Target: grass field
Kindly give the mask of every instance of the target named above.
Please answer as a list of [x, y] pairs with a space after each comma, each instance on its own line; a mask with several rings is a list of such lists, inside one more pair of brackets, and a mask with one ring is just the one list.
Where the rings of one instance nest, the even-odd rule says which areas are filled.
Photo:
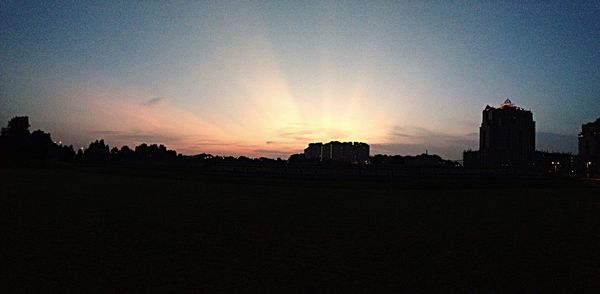
[[396, 292], [404, 290], [445, 292], [450, 291], [509, 291], [513, 290], [563, 292], [599, 291], [600, 285], [600, 188], [586, 185], [525, 188], [404, 188], [400, 186], [374, 183], [361, 185], [321, 185], [231, 181], [188, 176], [128, 175], [73, 169], [0, 169], [0, 286], [5, 292], [163, 292], [167, 291], [282, 292]]

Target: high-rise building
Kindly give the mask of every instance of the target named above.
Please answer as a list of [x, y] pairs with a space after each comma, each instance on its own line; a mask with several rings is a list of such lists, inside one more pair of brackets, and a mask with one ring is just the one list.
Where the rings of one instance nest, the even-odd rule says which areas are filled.
[[492, 107], [488, 105], [483, 111], [483, 115], [480, 130], [480, 144], [479, 155], [482, 167], [525, 167], [533, 165], [535, 150], [535, 122], [531, 111], [518, 107], [508, 99], [498, 108]]
[[600, 117], [594, 122], [592, 122], [582, 125], [582, 130], [579, 136], [578, 145], [580, 159], [584, 169], [589, 172], [590, 171], [600, 171]]

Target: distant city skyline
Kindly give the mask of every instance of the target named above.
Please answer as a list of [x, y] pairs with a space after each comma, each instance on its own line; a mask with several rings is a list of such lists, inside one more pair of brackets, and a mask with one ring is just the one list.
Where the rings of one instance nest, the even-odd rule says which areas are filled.
[[309, 142], [352, 141], [368, 142], [372, 153], [416, 155], [427, 151], [452, 159], [460, 159], [464, 149], [477, 149], [482, 110], [486, 105], [499, 106], [507, 97], [519, 106], [532, 111], [536, 125], [536, 149], [577, 153], [577, 136], [583, 123], [595, 121], [600, 115], [600, 1], [559, 1], [551, 3], [503, 3], [363, 2], [250, 2], [246, 3], [152, 2], [119, 1], [55, 3], [45, 1], [9, 2], [0, 3], [0, 117], [3, 126], [13, 116], [28, 115], [33, 128], [50, 132], [56, 141], [85, 147], [93, 140], [103, 138], [110, 146], [135, 145], [143, 142], [163, 144], [184, 154], [210, 153], [214, 154], [280, 157], [302, 152]]

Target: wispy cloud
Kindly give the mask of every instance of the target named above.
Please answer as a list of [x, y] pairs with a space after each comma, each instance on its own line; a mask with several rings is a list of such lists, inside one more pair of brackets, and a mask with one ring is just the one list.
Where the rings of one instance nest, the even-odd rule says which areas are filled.
[[303, 124], [296, 124], [286, 127], [280, 128], [277, 132], [278, 141], [270, 140], [267, 144], [279, 143], [277, 144], [294, 143], [308, 143], [317, 140], [321, 140], [321, 138], [327, 138], [333, 140], [339, 140], [348, 137], [346, 133], [342, 131], [334, 129], [321, 128]]
[[162, 101], [166, 99], [165, 97], [155, 97], [150, 99], [149, 99], [142, 102], [141, 105], [143, 106], [150, 107], [154, 106], [158, 104]]

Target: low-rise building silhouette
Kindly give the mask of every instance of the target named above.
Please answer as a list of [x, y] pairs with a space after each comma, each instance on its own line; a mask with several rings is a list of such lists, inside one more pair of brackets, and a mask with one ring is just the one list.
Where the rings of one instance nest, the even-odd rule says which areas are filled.
[[306, 159], [311, 160], [318, 160], [318, 161], [322, 160], [322, 154], [323, 144], [319, 142], [320, 143], [310, 143], [306, 149], [304, 149], [304, 154]]
[[592, 172], [597, 174], [600, 170], [600, 117], [596, 121], [588, 123], [582, 125], [582, 129], [578, 139], [578, 144], [579, 154], [583, 170], [584, 169], [588, 174]]
[[486, 106], [482, 113], [482, 122], [480, 128], [480, 138], [479, 151], [465, 151], [463, 155], [463, 162], [466, 167], [480, 167], [491, 168], [498, 167], [521, 168], [530, 167], [534, 164], [535, 146], [535, 122], [531, 111], [518, 107], [508, 99], [498, 108]]
[[570, 153], [552, 152], [536, 151], [535, 154], [534, 165], [536, 171], [544, 173], [564, 175], [572, 175], [575, 173], [576, 167], [577, 156]]
[[370, 153], [370, 148], [368, 144], [360, 142], [346, 142], [333, 141], [324, 144], [322, 143], [310, 143], [304, 151], [305, 158], [309, 160], [328, 161], [335, 161], [357, 163], [364, 163], [368, 162]]

